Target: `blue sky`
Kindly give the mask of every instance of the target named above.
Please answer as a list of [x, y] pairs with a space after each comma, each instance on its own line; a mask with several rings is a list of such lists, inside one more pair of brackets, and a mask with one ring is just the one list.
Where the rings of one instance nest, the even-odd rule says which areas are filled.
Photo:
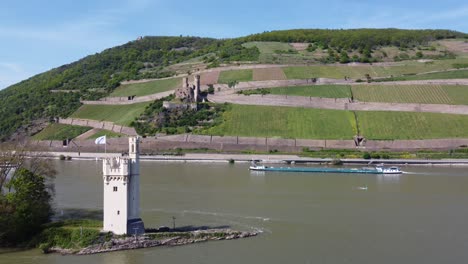
[[402, 28], [432, 28], [451, 29], [468, 33], [468, 2], [451, 0], [437, 1], [409, 1], [395, 0], [391, 1], [365, 0], [350, 1], [336, 0], [320, 1], [302, 0], [298, 1], [250, 0], [223, 1], [207, 0], [192, 1], [172, 0], [33, 0], [2, 0], [0, 4], [0, 89], [37, 74], [134, 39], [139, 36], [154, 35], [186, 35], [222, 38], [235, 37], [271, 30], [299, 28], [360, 28], [364, 27], [379, 28], [393, 27]]

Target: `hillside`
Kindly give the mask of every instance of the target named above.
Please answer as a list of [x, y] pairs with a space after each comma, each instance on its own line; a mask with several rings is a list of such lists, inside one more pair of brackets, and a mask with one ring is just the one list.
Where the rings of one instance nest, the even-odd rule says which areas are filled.
[[[468, 66], [468, 59], [450, 46], [441, 42], [456, 38], [466, 38], [467, 34], [446, 30], [357, 29], [359, 30], [296, 30], [267, 32], [234, 39], [222, 40], [193, 37], [145, 37], [82, 59], [38, 75], [0, 91], [0, 140], [5, 141], [19, 128], [27, 133], [32, 129], [27, 127], [34, 120], [45, 120], [57, 117], [68, 117], [80, 107], [80, 100], [95, 100], [109, 95], [118, 96], [131, 94], [142, 95], [175, 88], [178, 81], [167, 81], [154, 89], [149, 85], [144, 92], [136, 85], [118, 86], [123, 81], [166, 77], [194, 72], [202, 69], [233, 65], [263, 63], [275, 64], [280, 63], [290, 65], [272, 74], [267, 71], [244, 70], [237, 72], [221, 71], [218, 83], [227, 83], [237, 81], [323, 77], [330, 78], [342, 78], [346, 76], [356, 79], [383, 77], [401, 78], [411, 75], [457, 68], [464, 68]], [[364, 64], [362, 68], [346, 68], [333, 64], [349, 62], [384, 62], [397, 63], [391, 67]], [[139, 116], [127, 116], [122, 124], [130, 124], [132, 118]], [[426, 63], [415, 62], [416, 59], [432, 60]], [[464, 78], [467, 74], [461, 73], [455, 78]], [[80, 117], [84, 110], [73, 115]]]

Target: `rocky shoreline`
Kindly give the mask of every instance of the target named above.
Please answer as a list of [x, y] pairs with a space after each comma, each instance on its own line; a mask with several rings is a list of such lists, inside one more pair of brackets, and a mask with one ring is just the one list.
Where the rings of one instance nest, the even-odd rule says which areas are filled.
[[229, 240], [245, 238], [257, 236], [257, 232], [236, 231], [229, 229], [210, 229], [206, 230], [199, 230], [187, 232], [167, 232], [147, 233], [143, 235], [135, 237], [133, 236], [117, 237], [113, 237], [108, 241], [96, 244], [80, 249], [66, 249], [54, 247], [48, 249], [47, 253], [57, 253], [65, 255], [84, 255], [95, 254], [118, 251], [163, 246], [178, 246], [190, 244], [210, 241]]

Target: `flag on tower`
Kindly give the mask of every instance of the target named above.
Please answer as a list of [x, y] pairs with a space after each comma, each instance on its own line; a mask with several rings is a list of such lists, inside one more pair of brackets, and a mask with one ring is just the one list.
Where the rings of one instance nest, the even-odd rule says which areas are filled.
[[106, 135], [99, 137], [95, 139], [95, 144], [99, 145], [100, 144], [106, 144]]

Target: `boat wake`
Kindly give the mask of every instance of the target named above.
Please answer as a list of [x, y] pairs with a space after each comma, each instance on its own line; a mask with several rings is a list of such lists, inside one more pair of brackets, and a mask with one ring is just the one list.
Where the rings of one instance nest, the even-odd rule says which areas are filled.
[[149, 211], [161, 212], [171, 214], [182, 214], [183, 216], [186, 214], [191, 215], [189, 214], [195, 215], [210, 216], [214, 217], [216, 222], [220, 222], [225, 223], [231, 225], [253, 230], [254, 231], [260, 233], [272, 233], [271, 231], [263, 227], [260, 227], [256, 225], [252, 225], [245, 222], [247, 221], [264, 222], [268, 222], [272, 220], [268, 217], [252, 216], [245, 216], [226, 213], [213, 212], [196, 210], [187, 210], [179, 211], [164, 209], [153, 209]]

